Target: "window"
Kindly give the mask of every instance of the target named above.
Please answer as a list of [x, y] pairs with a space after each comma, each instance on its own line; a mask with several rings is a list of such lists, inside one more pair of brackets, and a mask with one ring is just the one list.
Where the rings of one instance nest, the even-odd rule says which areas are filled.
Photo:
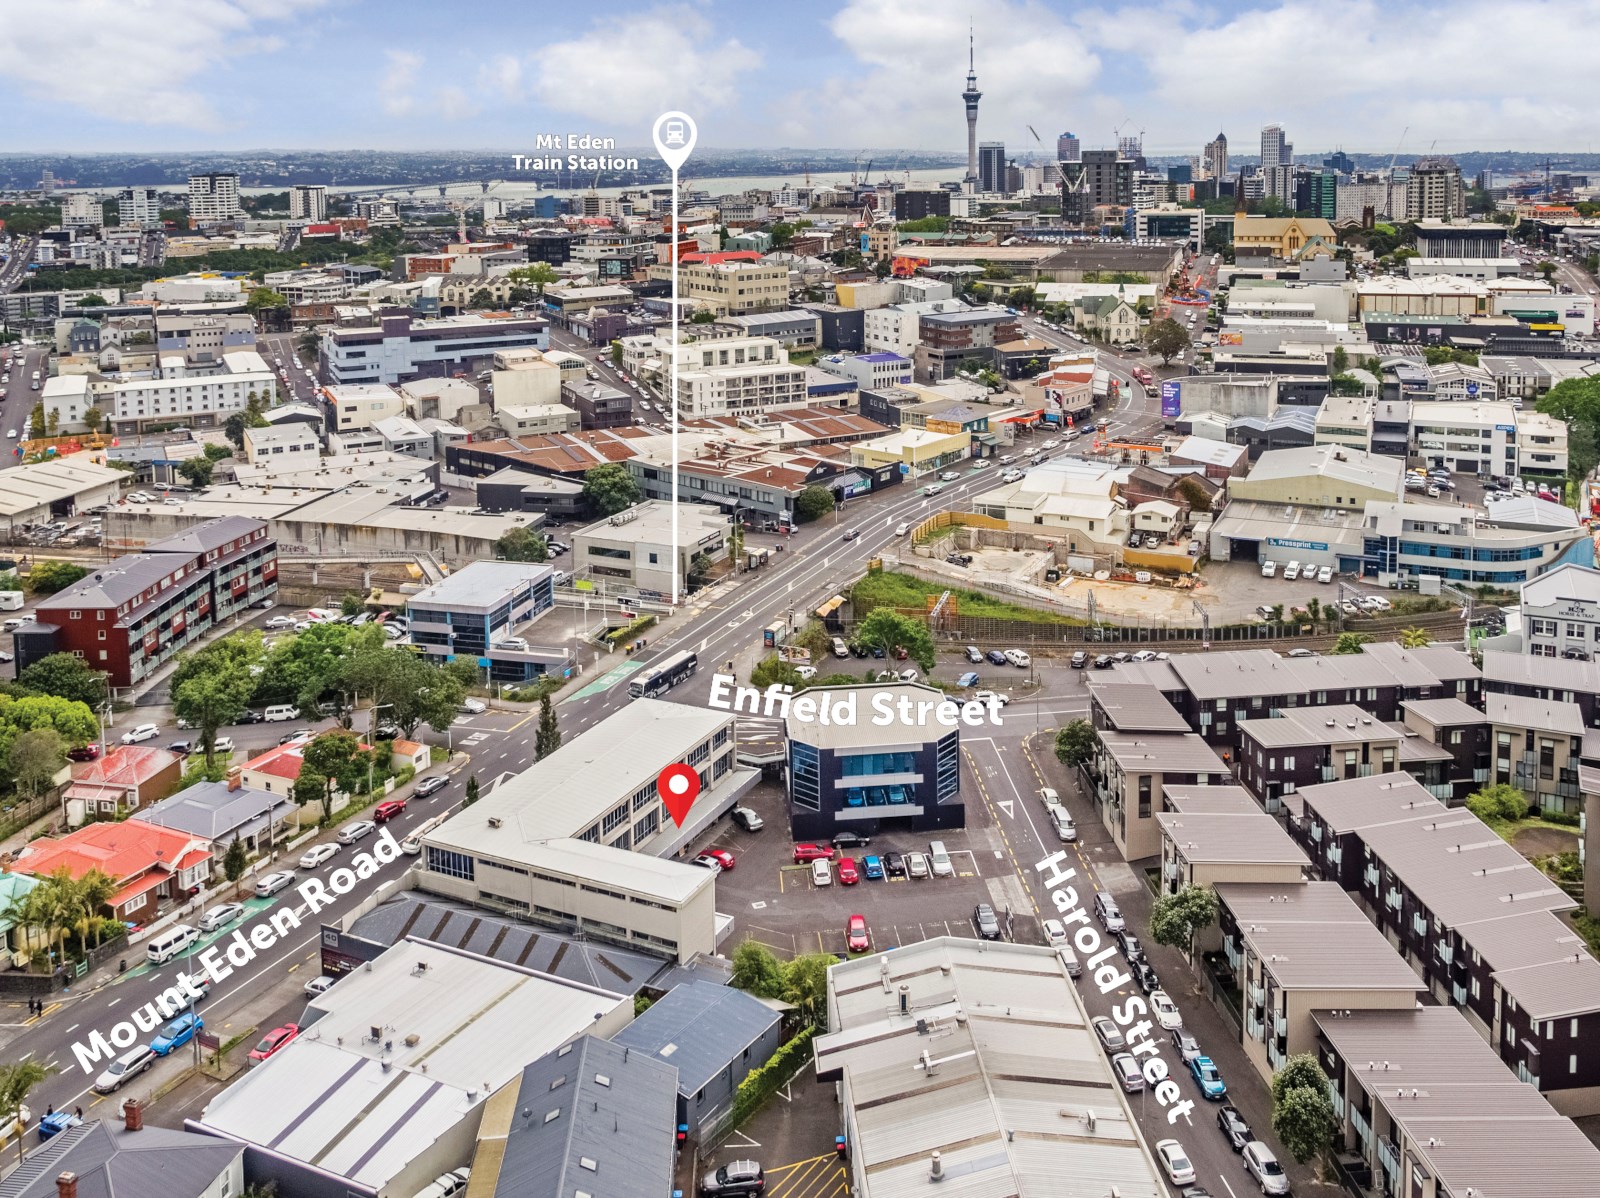
[[76, 621], [82, 619], [82, 613], [78, 610], [71, 610], [69, 613], [69, 619]]
[[1151, 811], [1152, 789], [1153, 785], [1151, 775], [1140, 775], [1138, 783], [1138, 817], [1145, 820], [1150, 817]]
[[659, 827], [659, 810], [654, 810], [649, 812], [635, 823], [632, 832], [633, 842], [637, 844], [656, 833]]
[[883, 752], [858, 754], [839, 757], [841, 777], [854, 777], [910, 773], [915, 772], [915, 752]]
[[625, 821], [629, 811], [629, 805], [625, 802], [604, 815], [602, 826], [602, 834], [608, 834]]
[[429, 871], [470, 881], [475, 880], [475, 860], [470, 856], [449, 850], [428, 846], [427, 867]]

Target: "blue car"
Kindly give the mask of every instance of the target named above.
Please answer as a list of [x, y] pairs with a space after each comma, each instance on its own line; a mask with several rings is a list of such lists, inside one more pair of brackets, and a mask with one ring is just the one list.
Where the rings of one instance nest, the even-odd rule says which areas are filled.
[[166, 1023], [151, 1044], [152, 1050], [159, 1056], [164, 1056], [189, 1042], [204, 1025], [201, 1017], [192, 1012], [186, 1012]]
[[865, 877], [869, 880], [883, 880], [885, 875], [880, 857], [876, 856], [866, 856], [863, 860], [863, 870]]
[[993, 648], [986, 653], [987, 660], [992, 664], [999, 665], [1004, 665], [1008, 664], [1005, 654], [1001, 651]]
[[968, 688], [977, 685], [980, 676], [975, 672], [968, 672], [961, 675], [958, 679], [956, 685], [962, 688]]
[[1206, 1056], [1199, 1056], [1189, 1062], [1190, 1069], [1203, 1095], [1207, 1100], [1220, 1101], [1226, 1097], [1227, 1088], [1212, 1060]]

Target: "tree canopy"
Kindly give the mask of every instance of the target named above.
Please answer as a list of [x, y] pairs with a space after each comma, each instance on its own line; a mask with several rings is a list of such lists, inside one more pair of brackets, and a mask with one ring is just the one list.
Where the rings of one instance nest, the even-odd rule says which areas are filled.
[[833, 510], [835, 502], [832, 492], [825, 487], [818, 485], [809, 485], [795, 499], [794, 508], [795, 518], [798, 523], [812, 522]]
[[1301, 1053], [1290, 1057], [1273, 1075], [1271, 1086], [1273, 1103], [1272, 1126], [1284, 1147], [1298, 1162], [1303, 1163], [1325, 1149], [1329, 1144], [1337, 1124], [1328, 1089], [1328, 1079], [1313, 1053]]
[[543, 535], [519, 526], [510, 530], [497, 539], [495, 546], [496, 557], [508, 561], [541, 563], [548, 560], [548, 542]]
[[1086, 719], [1075, 719], [1062, 726], [1058, 731], [1055, 740], [1055, 752], [1059, 761], [1070, 767], [1076, 767], [1088, 759], [1094, 750], [1095, 734], [1092, 726]]
[[1172, 894], [1162, 895], [1153, 903], [1150, 927], [1152, 938], [1159, 944], [1191, 951], [1194, 936], [1196, 932], [1215, 923], [1218, 917], [1218, 899], [1209, 887], [1189, 885]]
[[615, 514], [639, 502], [642, 496], [638, 483], [626, 466], [618, 462], [594, 467], [585, 472], [582, 488], [582, 495], [597, 515], [603, 517]]
[[932, 674], [935, 664], [935, 649], [932, 637], [926, 625], [920, 620], [900, 614], [888, 608], [877, 608], [859, 623], [855, 631], [855, 639], [869, 646], [882, 647], [888, 653], [903, 647], [925, 674]]
[[236, 722], [255, 693], [257, 682], [256, 670], [262, 655], [261, 636], [252, 632], [225, 637], [181, 658], [170, 680], [175, 714], [200, 732], [203, 759], [207, 769], [212, 768], [216, 733], [221, 726]]
[[40, 659], [22, 670], [17, 677], [17, 683], [28, 691], [83, 703], [92, 710], [98, 709], [107, 699], [106, 673], [91, 669], [84, 660], [69, 652], [58, 652]]
[[1188, 348], [1191, 342], [1189, 335], [1177, 321], [1169, 317], [1152, 322], [1146, 334], [1145, 342], [1150, 351], [1161, 357], [1164, 365], [1169, 364], [1172, 358], [1180, 354]]

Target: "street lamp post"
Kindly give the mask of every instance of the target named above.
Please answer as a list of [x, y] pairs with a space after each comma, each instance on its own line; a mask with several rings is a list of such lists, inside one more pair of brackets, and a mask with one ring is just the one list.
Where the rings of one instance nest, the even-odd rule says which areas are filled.
[[[375, 730], [377, 712], [382, 709], [395, 707], [393, 703], [374, 704], [369, 710], [369, 744], [375, 744], [377, 740]], [[373, 764], [369, 755], [368, 784], [368, 792], [370, 796], [373, 783], [372, 777], [373, 771]]]

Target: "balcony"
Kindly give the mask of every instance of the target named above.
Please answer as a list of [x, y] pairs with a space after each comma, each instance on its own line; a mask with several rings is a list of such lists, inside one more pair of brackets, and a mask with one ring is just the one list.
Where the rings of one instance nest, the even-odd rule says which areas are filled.
[[1453, 964], [1455, 957], [1455, 952], [1452, 945], [1441, 940], [1436, 947], [1436, 952], [1440, 961], [1447, 966]]
[[1327, 849], [1325, 857], [1329, 865], [1338, 866], [1342, 863], [1342, 846], [1335, 844], [1330, 844]]
[[1384, 896], [1384, 905], [1388, 908], [1395, 911], [1400, 911], [1403, 905], [1403, 898], [1402, 894], [1397, 887], [1391, 887]]
[[1363, 1146], [1363, 1155], [1365, 1155], [1365, 1146], [1371, 1137], [1371, 1126], [1368, 1118], [1361, 1109], [1352, 1106], [1350, 1110], [1350, 1122]]
[[1452, 1002], [1459, 1007], [1468, 1005], [1469, 993], [1465, 986], [1456, 983], [1452, 983], [1450, 989]]
[[1310, 840], [1314, 843], [1320, 843], [1323, 838], [1322, 824], [1315, 823], [1310, 826], [1309, 833]]
[[1288, 1027], [1288, 1023], [1286, 1013], [1282, 1011], [1274, 1011], [1272, 1018], [1272, 1024], [1275, 1035], [1282, 1037], [1287, 1035]]
[[1264, 1006], [1264, 988], [1259, 984], [1250, 983], [1247, 987], [1247, 998], [1250, 1005], [1258, 1008]]
[[1363, 871], [1363, 882], [1365, 886], [1376, 889], [1379, 883], [1379, 868], [1375, 865], [1370, 865]]

